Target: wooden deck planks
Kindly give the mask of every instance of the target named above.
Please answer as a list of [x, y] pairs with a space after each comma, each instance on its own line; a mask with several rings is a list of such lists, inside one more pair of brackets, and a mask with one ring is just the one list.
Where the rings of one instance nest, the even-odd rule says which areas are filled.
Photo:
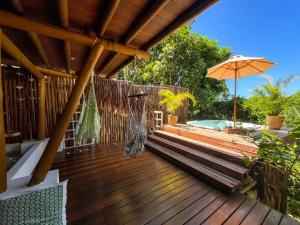
[[241, 224], [242, 225], [246, 225], [261, 224], [263, 222], [267, 215], [270, 209], [270, 208], [265, 205], [258, 202], [255, 206], [250, 212]]
[[270, 225], [279, 224], [283, 216], [283, 214], [279, 212], [272, 209], [271, 209], [268, 214], [263, 223], [263, 225]]
[[252, 209], [255, 206], [256, 202], [250, 199], [246, 199], [240, 207], [230, 216], [224, 224], [225, 225], [239, 225], [249, 213]]
[[91, 146], [81, 151], [68, 150], [71, 154], [59, 153], [53, 167], [60, 170], [60, 180], [68, 179], [68, 191], [67, 214], [68, 224], [74, 225], [111, 224], [115, 225], [122, 224], [138, 225], [143, 224], [151, 225], [164, 224], [215, 224], [233, 225], [237, 224], [266, 225], [291, 224], [290, 219], [260, 203], [251, 200], [240, 194], [229, 196], [225, 195], [175, 166], [150, 152], [146, 151], [137, 159], [125, 158], [121, 152], [121, 146], [112, 144], [104, 146]]

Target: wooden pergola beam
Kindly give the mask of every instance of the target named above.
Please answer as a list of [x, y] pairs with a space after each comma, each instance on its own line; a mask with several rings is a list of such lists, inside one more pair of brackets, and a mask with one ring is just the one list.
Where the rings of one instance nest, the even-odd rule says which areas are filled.
[[58, 0], [59, 10], [60, 20], [62, 24], [63, 27], [67, 28], [69, 26], [69, 22], [68, 7], [68, 0]]
[[120, 0], [108, 0], [108, 6], [104, 13], [103, 17], [102, 15], [102, 20], [100, 21], [99, 30], [99, 36], [102, 37], [103, 37], [108, 25], [116, 10], [120, 2]]
[[[149, 10], [147, 5], [147, 10], [143, 11], [140, 15], [138, 15], [135, 21], [126, 32], [126, 33], [122, 39], [123, 39], [122, 43], [128, 45], [151, 21], [165, 6], [170, 0], [155, 0], [153, 4], [152, 3], [150, 7]], [[105, 68], [109, 67], [113, 61], [117, 59], [120, 54], [118, 53], [114, 53], [107, 58], [101, 67], [99, 71], [100, 74], [104, 72]]]
[[56, 70], [43, 68], [44, 67], [35, 66], [37, 70], [46, 75], [47, 76], [53, 76], [60, 77], [69, 78], [76, 79], [77, 77], [73, 75], [59, 71]]
[[39, 72], [31, 62], [15, 44], [2, 32], [1, 34], [2, 40], [2, 49], [7, 53], [13, 58], [17, 60], [19, 62], [30, 72], [37, 78], [40, 79], [44, 79], [44, 78], [43, 74]]
[[[67, 78], [78, 79], [76, 78], [78, 77], [73, 74], [69, 74], [58, 70], [50, 69], [38, 66], [35, 66], [36, 69], [44, 75], [46, 76], [50, 76], [63, 77]], [[2, 58], [2, 63], [8, 65], [18, 65], [18, 62], [16, 60], [12, 59]]]
[[[167, 36], [173, 32], [182, 25], [187, 23], [210, 7], [210, 6], [214, 4], [219, 0], [203, 0], [201, 1], [196, 1], [189, 7], [183, 12], [174, 20], [164, 28], [154, 37], [147, 43], [143, 46], [142, 45], [142, 49], [147, 50], [155, 45], [160, 42], [163, 38]], [[117, 72], [127, 65], [128, 64], [133, 60], [133, 57], [127, 57], [129, 58], [122, 63], [122, 64], [109, 74], [108, 73], [107, 77], [111, 77]]]
[[[28, 32], [28, 34], [33, 43], [38, 51], [38, 52], [42, 58], [47, 67], [49, 68], [51, 67], [49, 61], [43, 48], [39, 38], [37, 34], [33, 32]], [[26, 14], [23, 7], [22, 2], [21, 4], [20, 0], [10, 0], [11, 3], [14, 7], [17, 12], [21, 15], [25, 17], [26, 15]]]
[[73, 114], [78, 106], [80, 99], [87, 84], [90, 79], [95, 66], [97, 61], [102, 53], [104, 48], [101, 43], [96, 43], [92, 48], [90, 54], [81, 74], [78, 78], [72, 91], [58, 123], [49, 141], [39, 162], [36, 168], [30, 181], [29, 186], [35, 185], [41, 183], [44, 179], [50, 169], [55, 157], [58, 148], [64, 136], [67, 129], [72, 118]]
[[37, 34], [32, 32], [28, 32], [28, 34], [35, 46], [43, 60], [48, 68], [51, 68], [48, 58], [46, 54], [39, 38]]
[[[4, 119], [3, 100], [4, 95], [3, 94], [2, 72], [2, 70], [1, 65], [0, 67], [0, 193], [2, 193], [6, 191], [7, 187], [7, 183], [6, 166], [6, 157], [5, 138], [5, 134]], [[1, 58], [2, 40], [2, 31], [0, 28], [0, 65], [1, 63]]]
[[38, 34], [51, 37], [56, 39], [67, 40], [74, 42], [78, 42], [83, 44], [92, 46], [95, 43], [101, 43], [105, 49], [110, 51], [117, 52], [127, 55], [135, 56], [146, 59], [150, 56], [147, 51], [138, 49], [122, 44], [113, 41], [100, 38], [94, 39], [84, 34], [76, 32], [66, 30], [62, 28], [54, 26], [44, 24], [33, 21], [13, 14], [2, 10], [0, 10], [0, 25], [10, 27], [28, 32], [28, 31], [37, 33]]
[[[58, 0], [59, 9], [60, 19], [63, 27], [67, 29], [69, 27], [69, 23], [68, 6], [68, 0]], [[66, 41], [68, 40], [64, 41], [64, 49], [66, 60], [66, 72], [69, 73], [71, 72], [71, 60], [70, 62], [71, 54], [71, 45], [70, 41]]]

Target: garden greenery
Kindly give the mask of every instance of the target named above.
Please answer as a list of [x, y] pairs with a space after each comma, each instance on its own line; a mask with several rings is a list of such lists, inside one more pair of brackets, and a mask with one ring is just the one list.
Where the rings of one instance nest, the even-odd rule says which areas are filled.
[[[281, 138], [276, 135], [271, 133], [267, 130], [263, 131], [263, 133], [256, 140], [259, 147], [258, 155], [258, 159], [263, 162], [267, 164], [277, 168], [281, 171], [288, 176], [288, 213], [296, 217], [300, 218], [300, 153], [300, 114], [295, 121], [292, 128], [287, 137]], [[245, 160], [246, 163], [250, 160]]]
[[172, 91], [168, 90], [160, 90], [159, 94], [164, 98], [158, 103], [161, 105], [165, 105], [166, 107], [166, 109], [172, 116], [178, 108], [182, 106], [184, 106], [184, 100], [189, 99], [192, 101], [194, 107], [196, 104], [196, 98], [190, 93], [186, 92], [175, 94]]
[[293, 80], [300, 77], [300, 75], [290, 75], [284, 79], [280, 79], [275, 84], [271, 76], [264, 75], [263, 77], [268, 78], [268, 83], [263, 84], [262, 86], [253, 90], [253, 96], [246, 100], [243, 104], [244, 109], [250, 110], [251, 115], [255, 116], [255, 117], [259, 118], [260, 122], [264, 121], [265, 115], [273, 116], [282, 115], [286, 114], [289, 108], [294, 105], [296, 100], [294, 96], [285, 95], [284, 90], [288, 85]]

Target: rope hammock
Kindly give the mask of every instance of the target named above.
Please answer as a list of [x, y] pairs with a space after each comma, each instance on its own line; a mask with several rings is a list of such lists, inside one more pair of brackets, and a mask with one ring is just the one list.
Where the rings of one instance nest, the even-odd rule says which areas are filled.
[[[146, 141], [147, 136], [146, 119], [146, 104], [147, 94], [145, 90], [139, 93], [134, 93], [131, 95], [133, 85], [131, 85], [129, 90], [127, 99], [128, 103], [128, 122], [126, 136], [126, 143], [123, 149], [124, 155], [132, 157], [136, 157], [140, 155], [144, 148], [144, 145]], [[133, 103], [137, 104], [141, 104], [140, 111], [135, 114], [133, 113], [132, 106]], [[135, 69], [134, 74], [134, 79], [137, 74]], [[136, 69], [136, 58], [135, 60], [135, 67]]]
[[83, 104], [79, 119], [79, 121], [76, 127], [76, 143], [79, 144], [81, 143], [83, 138], [84, 139], [96, 138], [99, 136], [100, 130], [100, 117], [99, 115], [97, 101], [95, 92], [93, 74], [92, 74], [90, 82], [90, 86], [88, 96], [87, 100], [83, 94]]

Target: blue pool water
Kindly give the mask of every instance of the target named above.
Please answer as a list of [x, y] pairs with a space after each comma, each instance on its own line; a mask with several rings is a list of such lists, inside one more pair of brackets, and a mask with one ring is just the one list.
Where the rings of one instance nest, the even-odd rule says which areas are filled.
[[190, 121], [186, 123], [189, 125], [196, 126], [198, 127], [210, 129], [217, 130], [223, 130], [230, 121], [222, 120], [198, 120], [196, 121]]

